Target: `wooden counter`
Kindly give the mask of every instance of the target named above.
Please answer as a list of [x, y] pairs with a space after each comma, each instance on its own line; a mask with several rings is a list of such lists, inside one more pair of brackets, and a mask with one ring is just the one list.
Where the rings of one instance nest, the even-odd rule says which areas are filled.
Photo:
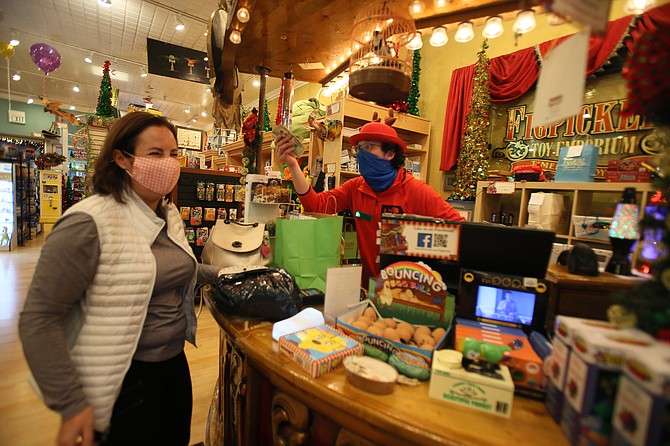
[[548, 330], [553, 330], [553, 321], [556, 315], [561, 315], [603, 320], [607, 319], [606, 311], [609, 306], [618, 302], [614, 291], [629, 290], [648, 280], [635, 276], [622, 276], [604, 272], [596, 276], [582, 276], [568, 273], [566, 265], [550, 264], [547, 270], [546, 279], [549, 283], [550, 291], [550, 303], [547, 310], [547, 326]]
[[430, 398], [428, 394], [429, 384], [425, 382], [416, 387], [396, 386], [393, 394], [381, 396], [367, 393], [348, 384], [342, 368], [314, 380], [287, 358], [278, 353], [277, 344], [271, 337], [272, 323], [223, 316], [208, 297], [206, 302], [221, 328], [221, 338], [219, 422], [223, 430], [222, 443], [228, 445], [311, 444], [360, 445], [508, 445], [512, 444], [557, 445], [568, 444], [560, 429], [549, 416], [542, 402], [515, 397], [511, 418], [504, 418]]

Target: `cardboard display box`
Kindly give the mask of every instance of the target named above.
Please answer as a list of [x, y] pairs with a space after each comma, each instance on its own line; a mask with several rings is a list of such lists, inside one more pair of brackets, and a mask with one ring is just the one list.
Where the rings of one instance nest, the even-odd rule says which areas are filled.
[[278, 342], [279, 352], [293, 360], [299, 366], [315, 378], [323, 375], [342, 366], [342, 359], [348, 355], [363, 355], [363, 345], [353, 339], [326, 325], [316, 326], [280, 337]]

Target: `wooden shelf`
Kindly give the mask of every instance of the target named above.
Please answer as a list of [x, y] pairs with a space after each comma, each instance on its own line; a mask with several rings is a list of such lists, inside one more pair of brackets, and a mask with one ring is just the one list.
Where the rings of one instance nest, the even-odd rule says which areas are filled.
[[595, 247], [604, 248], [610, 241], [575, 236], [573, 219], [577, 216], [591, 216], [611, 218], [625, 188], [633, 187], [637, 190], [637, 202], [641, 209], [641, 218], [644, 214], [644, 207], [656, 190], [652, 184], [648, 183], [564, 182], [514, 182], [515, 190], [513, 194], [488, 194], [487, 189], [493, 181], [478, 181], [477, 186], [477, 195], [474, 211], [474, 222], [489, 221], [491, 213], [504, 211], [515, 215], [514, 224], [523, 227], [528, 223], [528, 203], [533, 192], [557, 193], [564, 195], [567, 217], [567, 224], [563, 231], [559, 231], [556, 235], [558, 242], [572, 244], [577, 242], [592, 243]]

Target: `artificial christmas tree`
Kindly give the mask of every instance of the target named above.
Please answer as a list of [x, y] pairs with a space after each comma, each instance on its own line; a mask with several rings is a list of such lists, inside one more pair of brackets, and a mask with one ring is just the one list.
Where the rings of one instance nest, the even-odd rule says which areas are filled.
[[471, 102], [471, 110], [466, 119], [466, 127], [463, 137], [461, 150], [459, 154], [454, 191], [449, 198], [453, 200], [474, 200], [476, 196], [476, 182], [488, 178], [489, 156], [488, 138], [490, 122], [489, 115], [490, 104], [489, 81], [489, 60], [485, 50], [489, 47], [485, 39], [479, 52], [474, 75], [475, 80]]
[[110, 62], [106, 60], [103, 67], [103, 75], [100, 87], [100, 91], [98, 101], [96, 108], [96, 115], [103, 117], [113, 117], [113, 111], [111, 103], [112, 93], [112, 87], [109, 73]]

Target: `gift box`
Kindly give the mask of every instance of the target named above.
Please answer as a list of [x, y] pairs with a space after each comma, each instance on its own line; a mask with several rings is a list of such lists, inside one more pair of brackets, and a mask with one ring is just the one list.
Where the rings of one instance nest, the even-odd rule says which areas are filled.
[[568, 438], [574, 445], [593, 440], [599, 444], [608, 444], [612, 429], [612, 414], [622, 366], [627, 356], [643, 350], [648, 351], [654, 343], [653, 338], [638, 330], [630, 329], [611, 332], [595, 331], [583, 327], [574, 329], [572, 349], [568, 366], [564, 392], [565, 398], [561, 427]]
[[651, 180], [651, 173], [647, 171], [611, 171], [609, 170], [605, 172], [605, 181], [608, 182], [639, 182], [637, 183], [650, 182]]
[[279, 352], [293, 360], [298, 366], [315, 378], [319, 377], [342, 366], [342, 361], [344, 357], [352, 355], [363, 355], [363, 345], [350, 337], [333, 328], [326, 325], [322, 325], [303, 330], [280, 337], [278, 342]]
[[649, 352], [633, 352], [627, 356], [623, 370], [623, 375], [619, 384], [615, 405], [613, 419], [614, 433], [611, 445], [634, 445], [657, 446], [670, 444], [670, 346], [663, 344], [656, 344]]

